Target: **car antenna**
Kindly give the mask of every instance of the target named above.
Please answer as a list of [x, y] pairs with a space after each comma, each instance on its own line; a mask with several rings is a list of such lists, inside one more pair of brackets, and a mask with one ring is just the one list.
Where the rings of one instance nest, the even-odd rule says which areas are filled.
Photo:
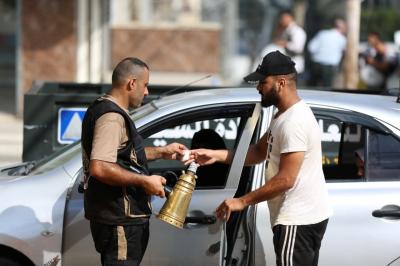
[[193, 84], [203, 80], [211, 77], [212, 75], [213, 74], [209, 74], [205, 76], [204, 76], [201, 78], [190, 82], [184, 85], [176, 87], [161, 94], [156, 98], [159, 99], [165, 96], [173, 93], [174, 92], [184, 88], [188, 87]]

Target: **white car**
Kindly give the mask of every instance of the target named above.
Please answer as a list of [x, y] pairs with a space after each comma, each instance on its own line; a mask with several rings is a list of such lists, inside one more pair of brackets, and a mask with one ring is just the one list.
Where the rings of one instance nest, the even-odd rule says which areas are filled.
[[[150, 223], [150, 241], [142, 265], [275, 265], [275, 259], [267, 203], [262, 203], [235, 214], [226, 225], [214, 217], [214, 209], [226, 198], [237, 196], [260, 187], [264, 182], [264, 164], [243, 168], [244, 158], [248, 145], [257, 141], [267, 129], [275, 108], [261, 108], [260, 97], [255, 88], [234, 88], [229, 89], [212, 89], [167, 96], [140, 107], [131, 116], [148, 145], [163, 145], [177, 140], [190, 147], [194, 133], [202, 129], [211, 129], [218, 133], [226, 147], [235, 149], [233, 164], [222, 169], [199, 168], [196, 189], [193, 193], [186, 223], [183, 229], [176, 228], [152, 216]], [[323, 152], [323, 165], [334, 213], [330, 220], [321, 248], [319, 265], [335, 266], [340, 265], [400, 265], [400, 122], [400, 104], [397, 97], [325, 91], [299, 90], [300, 95], [311, 107], [321, 127]], [[0, 265], [100, 265], [100, 256], [95, 252], [87, 220], [83, 216], [83, 195], [80, 190], [81, 153], [79, 142], [38, 163], [32, 162], [0, 169]], [[161, 161], [149, 163], [150, 171], [167, 175], [170, 185], [185, 167], [179, 162]], [[363, 151], [365, 176], [358, 176], [355, 161], [355, 151]], [[152, 201], [154, 213], [158, 212], [166, 200], [154, 197]]]

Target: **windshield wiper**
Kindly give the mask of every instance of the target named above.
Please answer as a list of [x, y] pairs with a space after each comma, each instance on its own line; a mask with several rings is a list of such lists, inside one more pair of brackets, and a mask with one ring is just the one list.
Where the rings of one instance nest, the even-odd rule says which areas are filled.
[[19, 166], [12, 168], [8, 173], [9, 176], [25, 176], [29, 174], [36, 165], [38, 163], [35, 161], [29, 161], [31, 162], [27, 162]]

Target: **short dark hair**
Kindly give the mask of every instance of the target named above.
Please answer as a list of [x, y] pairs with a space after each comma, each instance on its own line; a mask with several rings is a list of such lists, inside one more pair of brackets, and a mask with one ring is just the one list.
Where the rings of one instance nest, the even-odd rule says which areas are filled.
[[294, 17], [294, 14], [292, 10], [288, 9], [284, 9], [279, 12], [279, 17], [281, 17], [283, 15], [291, 15], [289, 16]]
[[147, 64], [143, 61], [135, 57], [128, 57], [120, 61], [114, 69], [112, 75], [112, 84], [115, 85], [121, 85], [125, 79], [129, 78], [131, 75], [135, 75], [139, 74], [139, 70], [143, 70], [145, 68], [149, 70], [149, 68]]
[[288, 80], [295, 83], [297, 82], [297, 76], [298, 76], [297, 72], [293, 72], [295, 73], [291, 73], [284, 75], [279, 75], [274, 77], [283, 77]]
[[372, 31], [368, 33], [368, 36], [375, 36], [378, 40], [382, 40], [381, 37], [380, 33], [375, 31]]
[[332, 18], [330, 21], [331, 26], [333, 27], [337, 27], [338, 23], [340, 23], [340, 21], [344, 22], [345, 24], [345, 19], [341, 18], [343, 17], [335, 16], [337, 17]]

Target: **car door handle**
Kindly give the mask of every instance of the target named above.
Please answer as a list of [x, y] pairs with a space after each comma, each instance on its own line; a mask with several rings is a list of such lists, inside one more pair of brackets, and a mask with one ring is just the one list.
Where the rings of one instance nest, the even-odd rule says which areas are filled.
[[375, 210], [372, 212], [372, 216], [379, 218], [396, 219], [400, 219], [400, 206], [394, 205], [387, 205], [381, 208], [382, 209]]
[[185, 223], [203, 224], [210, 225], [215, 223], [217, 219], [216, 218], [214, 215], [203, 215], [205, 216], [191, 217], [186, 217], [185, 219]]

